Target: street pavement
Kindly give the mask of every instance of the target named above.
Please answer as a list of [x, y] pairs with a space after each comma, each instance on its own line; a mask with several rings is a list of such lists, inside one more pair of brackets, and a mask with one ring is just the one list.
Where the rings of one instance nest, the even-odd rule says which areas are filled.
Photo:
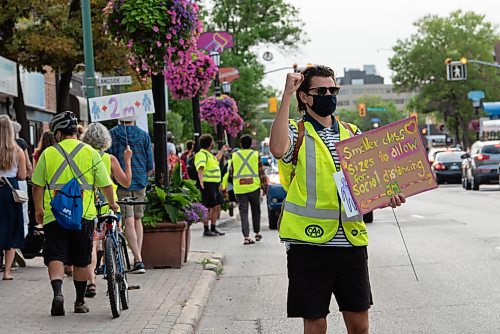
[[[368, 225], [370, 239], [369, 262], [374, 305], [370, 312], [371, 334], [444, 333], [500, 333], [500, 201], [500, 191], [498, 185], [482, 185], [480, 191], [465, 191], [458, 185], [443, 185], [439, 189], [411, 197], [405, 205], [395, 210], [403, 234], [418, 276], [418, 282], [412, 269], [391, 208], [375, 211], [375, 222]], [[286, 319], [286, 297], [287, 285], [285, 249], [278, 239], [277, 232], [266, 227], [267, 219], [263, 217], [263, 241], [254, 245], [244, 246], [239, 223], [227, 226], [225, 240], [217, 243], [201, 238], [195, 242], [201, 248], [225, 253], [224, 274], [216, 283], [197, 333], [242, 333], [275, 334], [302, 333], [302, 319]], [[328, 333], [345, 333], [342, 317], [333, 299], [328, 318]]]
[[[119, 318], [113, 320], [106, 291], [106, 282], [100, 275], [97, 280], [97, 297], [85, 299], [91, 311], [87, 314], [73, 314], [73, 305], [75, 298], [74, 286], [71, 278], [65, 278], [63, 286], [66, 315], [62, 317], [50, 317], [50, 308], [53, 295], [46, 269], [41, 258], [27, 260], [27, 267], [13, 271], [14, 281], [0, 281], [0, 333], [16, 334], [21, 333], [164, 333], [183, 334], [192, 333], [203, 312], [216, 276], [214, 272], [203, 270], [203, 260], [216, 255], [197, 246], [196, 240], [192, 240], [188, 261], [181, 269], [160, 269], [150, 270], [141, 275], [128, 274], [129, 285], [139, 285], [141, 289], [129, 291], [130, 308], [122, 312]], [[203, 229], [201, 224], [192, 225], [192, 235], [201, 235]], [[227, 214], [221, 222], [228, 219]], [[216, 257], [223, 257], [220, 253]]]

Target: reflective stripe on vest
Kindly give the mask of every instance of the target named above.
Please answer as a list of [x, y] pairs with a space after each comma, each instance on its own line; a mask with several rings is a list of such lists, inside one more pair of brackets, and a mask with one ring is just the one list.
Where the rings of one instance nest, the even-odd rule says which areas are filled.
[[246, 194], [255, 191], [261, 187], [260, 177], [258, 167], [259, 169], [259, 155], [255, 150], [247, 149], [243, 149], [232, 154], [233, 166], [233, 187], [235, 194]]
[[[356, 246], [366, 245], [368, 241], [366, 227], [362, 220], [362, 214], [349, 218], [342, 209], [338, 196], [332, 173], [337, 170], [329, 149], [316, 132], [311, 124], [306, 121], [304, 141], [299, 151], [299, 163], [296, 169], [296, 174], [291, 184], [284, 206], [283, 216], [280, 228], [280, 236], [282, 240], [296, 240], [311, 243], [321, 244], [330, 241], [338, 231], [339, 221], [341, 219], [346, 237], [350, 243]], [[349, 138], [350, 134], [345, 127], [339, 124], [341, 139]], [[326, 162], [318, 166], [322, 161]], [[323, 159], [332, 159], [327, 161]]]
[[81, 183], [80, 185], [82, 190], [93, 190], [93, 185], [89, 184], [78, 166], [73, 159], [83, 148], [86, 145], [83, 143], [79, 143], [73, 150], [71, 153], [67, 154], [62, 147], [58, 144], [53, 146], [64, 158], [63, 162], [59, 166], [52, 178], [49, 184], [49, 190], [61, 190], [65, 186], [67, 182], [63, 184], [57, 183], [58, 180], [61, 176], [65, 169], [65, 168], [69, 166], [76, 178], [76, 174]]

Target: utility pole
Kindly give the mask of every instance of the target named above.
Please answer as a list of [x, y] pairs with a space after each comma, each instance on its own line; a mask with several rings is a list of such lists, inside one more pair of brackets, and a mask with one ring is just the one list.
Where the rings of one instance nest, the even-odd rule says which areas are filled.
[[84, 53], [85, 70], [85, 74], [86, 96], [87, 100], [96, 96], [95, 81], [94, 56], [92, 30], [91, 17], [90, 0], [81, 0], [82, 14], [82, 27], [83, 31]]

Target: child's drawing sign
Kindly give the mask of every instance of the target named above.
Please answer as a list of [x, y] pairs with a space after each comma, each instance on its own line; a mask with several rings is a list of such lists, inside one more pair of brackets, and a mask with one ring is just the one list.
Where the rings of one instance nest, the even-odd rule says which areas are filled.
[[417, 118], [413, 116], [367, 132], [339, 142], [336, 146], [342, 169], [358, 209], [363, 214], [388, 204], [391, 197], [401, 192], [406, 197], [430, 190], [438, 187], [430, 167], [425, 150], [418, 129]]

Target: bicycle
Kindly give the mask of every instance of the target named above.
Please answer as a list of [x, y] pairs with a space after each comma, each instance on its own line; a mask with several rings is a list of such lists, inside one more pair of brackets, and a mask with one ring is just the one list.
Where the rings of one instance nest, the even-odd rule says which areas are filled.
[[[130, 270], [130, 265], [126, 241], [124, 234], [118, 227], [118, 218], [114, 212], [110, 212], [105, 214], [101, 214], [101, 209], [108, 204], [105, 202], [97, 201], [96, 206], [98, 213], [97, 230], [100, 234], [103, 226], [105, 227], [104, 248], [104, 260], [103, 271], [104, 277], [107, 281], [107, 285], [108, 289], [107, 293], [109, 298], [112, 314], [114, 318], [118, 318], [122, 310], [127, 310], [129, 307], [128, 285], [126, 273]], [[147, 202], [134, 201], [133, 198], [126, 198], [116, 203], [123, 205], [145, 205]]]

